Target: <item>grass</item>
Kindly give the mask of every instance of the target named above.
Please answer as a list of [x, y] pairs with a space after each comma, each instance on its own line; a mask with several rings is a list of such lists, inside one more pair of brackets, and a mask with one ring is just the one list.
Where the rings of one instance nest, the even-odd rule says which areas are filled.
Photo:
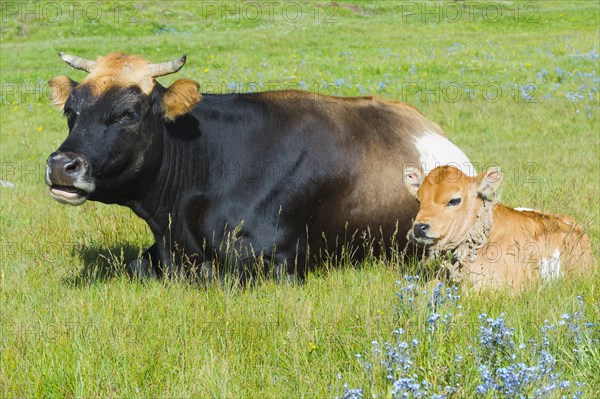
[[[355, 268], [328, 268], [310, 276], [302, 286], [265, 281], [244, 291], [228, 286], [198, 287], [179, 281], [131, 282], [122, 275], [123, 265], [153, 242], [148, 228], [127, 209], [92, 203], [74, 209], [52, 202], [43, 181], [45, 159], [65, 139], [66, 121], [47, 102], [46, 80], [61, 73], [80, 80], [85, 74], [67, 67], [55, 54], [60, 50], [90, 58], [117, 50], [140, 54], [157, 63], [188, 53], [188, 63], [178, 74], [160, 79], [166, 85], [180, 76], [197, 80], [205, 91], [243, 91], [270, 88], [298, 87], [341, 95], [375, 94], [412, 103], [435, 122], [479, 165], [499, 164], [505, 172], [503, 201], [509, 205], [531, 207], [570, 215], [587, 226], [596, 255], [600, 244], [599, 201], [600, 173], [598, 35], [599, 9], [594, 3], [573, 1], [524, 3], [502, 2], [502, 17], [493, 21], [481, 12], [486, 3], [476, 3], [472, 22], [466, 15], [451, 23], [448, 3], [429, 3], [441, 7], [426, 15], [421, 2], [346, 2], [324, 8], [298, 1], [303, 16], [295, 22], [280, 4], [271, 11], [264, 5], [259, 19], [243, 3], [147, 2], [102, 3], [97, 19], [85, 1], [69, 17], [67, 4], [43, 2], [3, 2], [0, 53], [2, 91], [0, 105], [0, 179], [14, 184], [14, 188], [0, 188], [0, 397], [331, 397], [344, 395], [343, 384], [388, 398], [393, 391], [371, 342], [396, 344], [409, 343], [413, 365], [407, 375], [394, 371], [393, 380], [416, 375], [436, 386], [429, 394], [445, 392], [451, 397], [472, 397], [483, 382], [479, 368], [485, 362], [480, 341], [481, 313], [512, 327], [514, 347], [496, 347], [499, 368], [511, 365], [510, 353], [525, 364], [536, 365], [545, 319], [556, 328], [548, 333], [548, 351], [556, 359], [553, 374], [537, 385], [569, 380], [572, 387], [551, 391], [547, 397], [575, 396], [591, 398], [600, 390], [598, 326], [586, 327], [583, 323], [600, 321], [600, 274], [519, 293], [458, 294], [460, 299], [431, 307], [432, 285], [423, 277], [412, 305], [397, 296], [407, 284], [402, 275], [425, 272], [407, 264], [371, 260]], [[428, 331], [430, 316], [452, 314], [451, 328]], [[563, 315], [579, 313], [582, 336], [570, 330]], [[53, 22], [49, 9], [53, 3], [62, 7], [62, 16]], [[461, 97], [455, 101], [451, 87], [459, 87]], [[238, 15], [220, 9], [239, 6]], [[490, 392], [479, 397], [504, 397]], [[535, 388], [529, 387], [526, 396], [533, 397]], [[436, 24], [427, 15], [440, 16]], [[40, 10], [26, 16], [23, 10]]]

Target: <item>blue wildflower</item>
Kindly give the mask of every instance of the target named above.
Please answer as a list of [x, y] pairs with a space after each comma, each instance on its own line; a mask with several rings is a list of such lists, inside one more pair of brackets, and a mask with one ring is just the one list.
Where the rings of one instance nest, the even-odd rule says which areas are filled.
[[575, 92], [569, 91], [566, 93], [566, 97], [570, 102], [575, 103], [579, 101], [580, 100], [584, 99], [584, 96], [578, 92]]
[[522, 99], [526, 102], [537, 102], [537, 99], [531, 95], [531, 93], [535, 93], [537, 91], [537, 87], [538, 86], [533, 83], [528, 83], [520, 88], [520, 94]]
[[343, 393], [342, 394], [341, 399], [362, 399], [363, 397], [363, 390], [358, 388], [353, 388], [351, 389], [347, 387], [347, 384], [345, 384]]
[[338, 88], [343, 86], [345, 84], [345, 80], [343, 78], [339, 78], [335, 80], [334, 83]]

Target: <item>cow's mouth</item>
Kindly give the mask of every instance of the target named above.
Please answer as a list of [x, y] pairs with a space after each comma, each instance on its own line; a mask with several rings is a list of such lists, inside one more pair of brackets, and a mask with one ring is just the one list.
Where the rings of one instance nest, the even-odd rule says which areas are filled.
[[73, 205], [79, 205], [83, 203], [87, 200], [89, 193], [84, 190], [78, 188], [73, 186], [57, 185], [50, 185], [50, 193], [53, 198], [59, 202], [66, 204]]
[[439, 241], [440, 237], [438, 236], [434, 236], [434, 237], [426, 235], [424, 236], [416, 236], [412, 228], [407, 235], [407, 238], [413, 243], [423, 247], [429, 246], [429, 247], [434, 245]]
[[411, 239], [413, 242], [422, 246], [429, 246], [433, 245], [436, 241], [436, 239], [428, 237], [416, 237], [413, 235], [411, 235]]

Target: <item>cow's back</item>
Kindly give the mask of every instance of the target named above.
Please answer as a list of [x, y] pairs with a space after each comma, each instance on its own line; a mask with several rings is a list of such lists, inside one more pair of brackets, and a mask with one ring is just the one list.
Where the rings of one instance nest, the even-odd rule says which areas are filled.
[[478, 285], [490, 286], [500, 286], [508, 284], [514, 288], [521, 288], [540, 281], [550, 281], [562, 276], [569, 277], [591, 273], [595, 266], [589, 238], [578, 224], [567, 216], [540, 212], [533, 210], [517, 210], [499, 204], [494, 211], [494, 223], [489, 241], [485, 247], [479, 252], [476, 260], [470, 264], [471, 280]]
[[[370, 97], [348, 99], [315, 95], [311, 93], [290, 91], [222, 96], [205, 96], [193, 113], [200, 122], [200, 129], [210, 142], [212, 159], [206, 161], [225, 163], [223, 178], [208, 191], [211, 214], [223, 214], [231, 225], [243, 220], [249, 231], [264, 230], [259, 240], [265, 242], [278, 235], [287, 236], [282, 240], [296, 246], [305, 239], [312, 254], [340, 252], [342, 243], [350, 243], [361, 257], [364, 247], [361, 242], [365, 231], [370, 231], [377, 251], [382, 240], [388, 248], [393, 235], [397, 246], [404, 247], [406, 233], [418, 208], [403, 183], [403, 165], [419, 163], [419, 154], [414, 139], [425, 132], [443, 135], [439, 126], [425, 118], [412, 107], [399, 103], [393, 103]], [[264, 222], [277, 219], [277, 235]], [[250, 167], [256, 172], [251, 176], [242, 176]], [[216, 226], [204, 226], [203, 235]], [[279, 250], [293, 250], [280, 244]], [[222, 204], [215, 205], [220, 198]]]

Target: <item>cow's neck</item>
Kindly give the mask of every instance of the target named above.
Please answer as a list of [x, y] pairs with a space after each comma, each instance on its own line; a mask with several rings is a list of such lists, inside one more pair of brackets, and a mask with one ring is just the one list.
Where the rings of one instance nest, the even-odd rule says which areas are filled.
[[204, 162], [206, 161], [204, 145], [200, 137], [185, 137], [181, 135], [174, 135], [171, 128], [163, 130], [162, 155], [155, 170], [148, 171], [146, 178], [140, 185], [136, 199], [127, 204], [136, 214], [145, 220], [155, 234], [165, 234], [167, 229], [171, 228], [172, 223], [176, 223], [184, 209], [183, 202], [192, 194], [201, 194], [202, 185], [198, 184], [206, 174]]
[[466, 235], [464, 240], [455, 248], [446, 252], [443, 256], [442, 267], [448, 270], [450, 279], [457, 282], [462, 280], [464, 272], [468, 270], [468, 265], [474, 262], [478, 257], [484, 248], [489, 244], [490, 238], [497, 214], [497, 208], [503, 206], [495, 202], [491, 202], [485, 201], [483, 206], [479, 209], [477, 216], [477, 220], [473, 227]]

